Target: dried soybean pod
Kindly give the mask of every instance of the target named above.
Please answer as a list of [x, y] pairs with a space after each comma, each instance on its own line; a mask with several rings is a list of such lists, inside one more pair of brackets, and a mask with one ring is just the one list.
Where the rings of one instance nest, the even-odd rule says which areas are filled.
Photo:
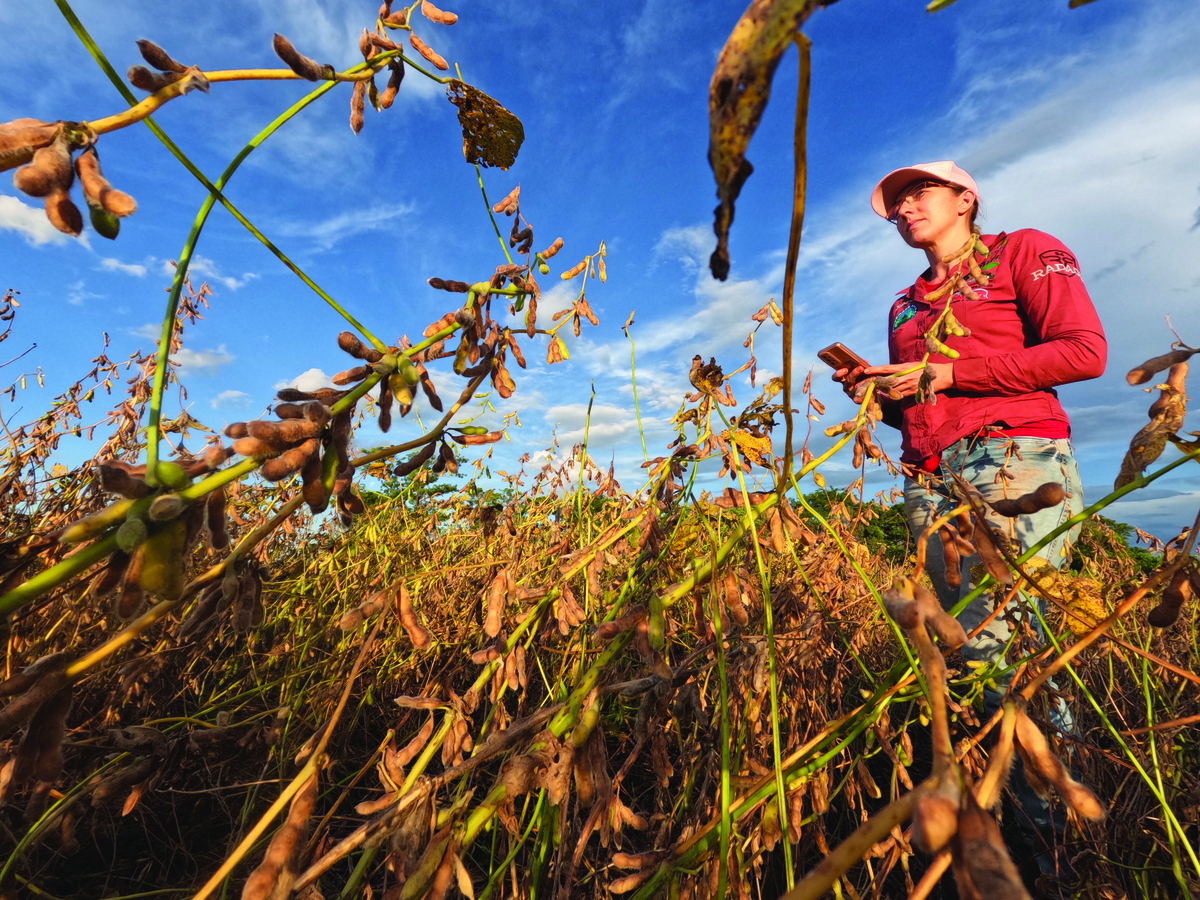
[[507, 589], [507, 569], [501, 569], [494, 577], [489, 587], [486, 606], [485, 631], [490, 637], [496, 637], [501, 629]]
[[400, 464], [393, 470], [393, 474], [397, 477], [406, 477], [418, 469], [432, 457], [437, 445], [436, 441], [431, 441], [419, 452], [408, 460]]
[[101, 490], [110, 493], [116, 493], [128, 499], [139, 499], [149, 494], [153, 490], [143, 480], [132, 476], [129, 472], [127, 467], [123, 466], [116, 461], [107, 461], [97, 465], [96, 470]]
[[398, 603], [401, 622], [415, 649], [426, 649], [432, 641], [430, 633], [421, 625], [412, 608], [410, 595], [402, 582], [398, 591]]
[[919, 794], [914, 808], [912, 844], [930, 855], [939, 853], [953, 839], [958, 829], [958, 816], [960, 805], [960, 792], [954, 773], [945, 773], [933, 788]]
[[616, 620], [600, 624], [596, 629], [596, 637], [599, 641], [606, 642], [611, 640], [620, 634], [633, 629], [649, 615], [646, 606], [637, 605]]
[[392, 422], [391, 409], [393, 402], [393, 396], [388, 379], [381, 379], [379, 391], [377, 419], [378, 426], [382, 432], [386, 433], [390, 428]]
[[240, 455], [255, 459], [271, 459], [280, 455], [288, 449], [288, 445], [274, 442], [268, 442], [248, 436], [236, 439], [233, 443], [233, 450]]
[[237, 631], [242, 632], [260, 626], [265, 616], [261, 601], [261, 581], [255, 569], [248, 567], [240, 572], [237, 583], [237, 592], [233, 602], [233, 626]]
[[449, 69], [449, 66], [445, 59], [428, 46], [415, 32], [410, 32], [409, 41], [411, 46], [423, 57], [431, 63], [437, 68], [444, 71]]
[[507, 215], [512, 215], [519, 207], [519, 197], [521, 186], [519, 184], [502, 199], [493, 205], [493, 212], [497, 214], [503, 213]]
[[961, 556], [954, 540], [948, 530], [949, 526], [944, 526], [938, 530], [938, 536], [941, 542], [946, 584], [954, 590], [961, 586]]
[[[292, 403], [280, 403], [275, 406], [275, 414], [281, 419], [297, 419], [304, 418], [305, 405]], [[334, 376], [335, 380], [338, 377]]]
[[[168, 72], [155, 72], [142, 66], [132, 66], [127, 71], [127, 80], [136, 88], [152, 94], [192, 76], [189, 72], [198, 73], [198, 69], [189, 70], [185, 68], [184, 73]], [[206, 91], [208, 90], [207, 80], [201, 75], [199, 83], [192, 85]]]
[[110, 555], [105, 565], [89, 584], [88, 595], [91, 600], [103, 601], [112, 595], [117, 589], [121, 582], [130, 559], [130, 554], [121, 550], [117, 550]]
[[248, 436], [247, 424], [244, 422], [237, 422], [227, 425], [224, 431], [225, 436], [234, 439], [244, 438]]
[[402, 59], [398, 57], [389, 61], [388, 67], [390, 72], [388, 81], [383, 92], [380, 97], [380, 105], [382, 109], [389, 109], [393, 104], [404, 77], [405, 71]]
[[423, 750], [433, 732], [434, 721], [432, 714], [416, 735], [410, 740], [406, 746], [395, 753], [394, 762], [401, 766], [405, 766]]
[[443, 404], [438, 394], [430, 376], [423, 363], [417, 363], [416, 366], [422, 390], [426, 397], [432, 408], [439, 412], [443, 411]]
[[563, 239], [559, 236], [553, 243], [539, 254], [543, 260], [548, 260], [557, 254], [561, 250], [564, 245]]
[[186, 638], [198, 631], [201, 626], [210, 620], [216, 614], [219, 605], [223, 598], [223, 583], [217, 582], [206, 587], [182, 624], [179, 632], [180, 638]]
[[749, 617], [741, 598], [741, 593], [736, 572], [731, 567], [724, 575], [724, 592], [723, 596], [724, 604], [734, 622], [739, 626], [744, 626], [748, 624]]
[[427, 0], [422, 0], [421, 7], [422, 15], [426, 18], [439, 24], [452, 25], [456, 23], [458, 19], [457, 14], [439, 9]]
[[[20, 672], [11, 676], [0, 683], [0, 698], [23, 694], [33, 688], [38, 682], [54, 673], [61, 673], [73, 659], [73, 655], [68, 651], [60, 651], [37, 659]], [[5, 718], [5, 727], [0, 727], [0, 735], [6, 734], [6, 730], [20, 725], [23, 720], [11, 721], [7, 716], [7, 706], [0, 716]], [[65, 681], [60, 680], [43, 689], [50, 692], [40, 694], [37, 700], [39, 704], [48, 696], [59, 689]]]
[[[322, 457], [318, 454], [312, 454], [302, 467], [300, 472], [302, 480], [302, 494], [313, 515], [321, 512], [328, 506], [329, 492], [326, 488], [322, 479]], [[327, 454], [332, 451], [326, 450]]]
[[355, 81], [351, 97], [349, 124], [355, 136], [360, 133], [364, 125], [364, 115], [367, 89], [365, 81]]
[[982, 272], [978, 262], [974, 257], [974, 253], [967, 257], [967, 264], [971, 275], [979, 285], [985, 287], [989, 284], [990, 278]]
[[943, 647], [950, 650], [957, 649], [966, 643], [967, 635], [962, 625], [942, 608], [936, 596], [924, 586], [907, 578], [911, 585], [913, 596], [921, 611], [925, 624], [940, 640]]
[[537, 301], [536, 296], [530, 295], [528, 299], [528, 306], [525, 318], [527, 336], [531, 338], [536, 334], [536, 327]]
[[111, 215], [121, 218], [129, 216], [137, 210], [136, 201], [129, 195], [113, 188], [101, 172], [96, 148], [92, 144], [76, 156], [75, 165], [86, 202], [92, 207], [99, 207]]
[[1034, 491], [1015, 498], [1006, 498], [994, 501], [990, 504], [995, 512], [1002, 516], [1011, 517], [1030, 514], [1059, 505], [1065, 498], [1065, 490], [1060, 483], [1048, 482], [1041, 485]]
[[246, 423], [250, 438], [269, 444], [276, 444], [286, 446], [305, 441], [318, 436], [323, 428], [322, 423], [304, 419], [288, 419], [280, 421], [254, 420]]
[[314, 437], [291, 449], [276, 458], [265, 461], [259, 470], [263, 477], [269, 481], [276, 482], [301, 470], [311, 457], [317, 455], [320, 449], [320, 442], [319, 438]]
[[368, 365], [358, 366], [336, 373], [332, 378], [333, 383], [337, 385], [345, 385], [360, 381], [364, 379], [371, 374], [372, 370]]
[[83, 220], [81, 212], [71, 199], [67, 191], [63, 190], [55, 190], [45, 197], [44, 206], [48, 220], [58, 231], [73, 236], [77, 236], [83, 231]]
[[273, 47], [277, 55], [299, 76], [310, 81], [316, 81], [333, 77], [332, 67], [320, 65], [314, 60], [300, 54], [290, 42], [283, 36], [277, 33], [273, 36]]
[[186, 67], [171, 57], [165, 50], [149, 40], [141, 39], [136, 42], [140, 53], [145, 61], [160, 71], [182, 73], [186, 72]]
[[990, 814], [978, 805], [969, 789], [963, 793], [963, 805], [958, 814], [956, 842], [954, 857], [954, 872], [960, 897], [993, 900], [1031, 900], [1009, 855], [997, 824]]
[[343, 331], [338, 334], [337, 341], [339, 348], [356, 358], [372, 363], [380, 361], [383, 355], [380, 351], [363, 343], [359, 338], [349, 331]]
[[[7, 735], [23, 724], [38, 711], [41, 706], [66, 686], [69, 680], [63, 671], [69, 660], [64, 658], [55, 662], [53, 667], [40, 671], [36, 680], [25, 690], [8, 703], [0, 712], [0, 735]], [[22, 675], [30, 674], [28, 670]]]
[[46, 782], [55, 782], [62, 771], [64, 759], [61, 745], [67, 734], [66, 722], [73, 700], [72, 689], [68, 684], [42, 703], [34, 714], [18, 746], [13, 771], [13, 782], [20, 783], [31, 780]]
[[[1015, 741], [1027, 772], [1031, 769], [1052, 786], [1064, 801], [1080, 816], [1095, 821], [1103, 820], [1106, 816], [1105, 808], [1089, 789], [1072, 779], [1065, 765], [1050, 749], [1042, 732], [1029, 717], [1024, 705], [1019, 705], [1016, 710]], [[1038, 785], [1031, 780], [1030, 785], [1036, 789]]]
[[1007, 586], [1011, 586], [1013, 581], [1012, 574], [1000, 553], [996, 547], [995, 538], [989, 526], [982, 519], [977, 517], [975, 521], [972, 541], [988, 573], [999, 582]]
[[1168, 586], [1163, 592], [1159, 604], [1149, 613], [1147, 621], [1152, 626], [1158, 628], [1164, 628], [1173, 624], [1177, 621], [1182, 606], [1192, 594], [1192, 584], [1187, 566], [1177, 570]]
[[155, 594], [162, 600], [178, 600], [183, 590], [187, 529], [187, 522], [179, 517], [163, 524], [152, 533], [140, 549], [143, 557], [143, 563], [139, 583], [143, 589]]
[[4, 171], [30, 162], [36, 150], [52, 143], [60, 127], [58, 123], [49, 123], [27, 117], [0, 124], [0, 171]]
[[902, 628], [906, 630], [916, 628], [921, 622], [921, 610], [911, 593], [912, 580], [905, 578], [897, 578], [893, 584], [881, 594], [887, 614]]
[[116, 600], [114, 610], [119, 618], [126, 621], [134, 617], [140, 609], [144, 600], [144, 592], [140, 582], [142, 570], [144, 566], [144, 545], [133, 551], [126, 569]]
[[267, 900], [271, 897], [286, 897], [291, 895], [291, 886], [295, 879], [299, 853], [303, 850], [305, 836], [318, 794], [318, 775], [315, 769], [309, 779], [294, 797], [286, 820], [273, 837], [261, 862], [248, 878], [241, 893], [241, 900]]
[[44, 198], [57, 191], [66, 191], [71, 187], [74, 177], [69, 149], [65, 140], [60, 137], [51, 144], [35, 151], [29, 164], [18, 169], [13, 176], [13, 186], [32, 197]]
[[331, 421], [331, 415], [328, 407], [318, 400], [313, 400], [303, 404], [301, 408], [303, 413], [303, 417], [309, 422], [313, 422], [322, 427]]
[[588, 264], [590, 258], [584, 257], [586, 258], [571, 268], [561, 273], [560, 278], [563, 280], [569, 280], [585, 270]]
[[1178, 349], [1165, 354], [1147, 360], [1127, 373], [1126, 380], [1131, 385], [1147, 384], [1160, 372], [1180, 363], [1185, 362], [1192, 356], [1194, 351], [1182, 349]]

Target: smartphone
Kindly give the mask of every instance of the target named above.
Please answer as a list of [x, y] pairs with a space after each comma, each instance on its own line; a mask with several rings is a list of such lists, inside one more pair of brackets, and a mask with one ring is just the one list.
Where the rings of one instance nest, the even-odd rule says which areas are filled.
[[857, 367], [868, 367], [869, 363], [864, 359], [853, 352], [840, 342], [836, 342], [817, 352], [817, 357], [836, 370], [841, 369], [847, 369], [851, 370]]

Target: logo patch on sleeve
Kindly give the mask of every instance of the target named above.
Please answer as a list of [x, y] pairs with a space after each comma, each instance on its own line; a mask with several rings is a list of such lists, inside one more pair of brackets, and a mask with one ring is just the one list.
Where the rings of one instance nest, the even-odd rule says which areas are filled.
[[1067, 251], [1062, 249], [1053, 249], [1042, 252], [1038, 257], [1046, 268], [1033, 270], [1032, 275], [1034, 281], [1050, 274], [1061, 274], [1067, 277], [1073, 277], [1081, 274], [1075, 257]]
[[916, 312], [917, 308], [916, 304], [909, 300], [896, 314], [892, 323], [892, 332], [896, 331], [903, 324], [913, 318]]

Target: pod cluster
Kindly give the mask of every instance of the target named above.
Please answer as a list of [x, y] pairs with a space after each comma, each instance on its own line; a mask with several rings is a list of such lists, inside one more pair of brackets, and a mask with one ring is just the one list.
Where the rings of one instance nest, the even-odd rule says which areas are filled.
[[1191, 351], [1174, 351], [1166, 356], [1150, 359], [1129, 373], [1126, 378], [1132, 383], [1143, 383], [1153, 378], [1165, 363], [1169, 366], [1167, 380], [1157, 386], [1160, 393], [1147, 411], [1151, 421], [1135, 434], [1123, 459], [1119, 473], [1114, 483], [1114, 489], [1119, 489], [1131, 483], [1143, 473], [1148, 466], [1160, 457], [1166, 446], [1183, 425], [1187, 409], [1186, 380], [1188, 372], [1186, 357], [1191, 355]]
[[259, 471], [269, 481], [279, 481], [297, 473], [301, 476], [303, 497], [314, 514], [324, 511], [334, 498], [343, 521], [347, 522], [356, 514], [365, 511], [362, 502], [352, 491], [353, 468], [350, 463], [349, 446], [354, 405], [332, 414], [330, 408], [348, 392], [334, 389], [320, 389], [309, 393], [288, 387], [278, 392], [279, 403], [275, 408], [278, 421], [258, 420], [231, 423], [224, 431], [233, 441], [233, 450], [240, 455], [263, 461]]
[[77, 177], [93, 228], [102, 237], [113, 239], [119, 234], [120, 220], [136, 211], [137, 205], [131, 196], [112, 187], [101, 171], [94, 135], [83, 126], [65, 122], [47, 123], [32, 119], [20, 119], [0, 125], [0, 170], [18, 165], [13, 176], [13, 185], [27, 195], [42, 200], [48, 221], [60, 232], [77, 237], [84, 228], [83, 214], [70, 196]]
[[101, 511], [76, 522], [57, 533], [60, 543], [76, 543], [97, 538], [114, 528], [117, 547], [91, 581], [87, 594], [96, 601], [112, 600], [115, 613], [123, 620], [136, 616], [150, 594], [162, 600], [178, 600], [183, 592], [187, 562], [203, 535], [213, 550], [227, 549], [230, 541], [226, 520], [226, 492], [224, 486], [215, 489], [199, 500], [187, 500], [178, 492], [190, 485], [193, 479], [216, 471], [234, 452], [218, 444], [211, 444], [201, 456], [158, 463], [156, 484], [149, 483], [145, 464], [135, 465], [113, 459], [99, 463], [96, 468], [99, 489], [123, 498]]

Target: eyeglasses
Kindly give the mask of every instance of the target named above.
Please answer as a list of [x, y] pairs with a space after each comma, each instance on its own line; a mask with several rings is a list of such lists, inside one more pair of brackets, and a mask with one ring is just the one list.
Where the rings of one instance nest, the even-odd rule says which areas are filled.
[[888, 211], [887, 220], [894, 224], [898, 221], [900, 210], [906, 200], [910, 199], [914, 202], [919, 202], [929, 188], [942, 187], [949, 187], [946, 183], [935, 181], [920, 181], [907, 186], [898, 196], [892, 206]]

